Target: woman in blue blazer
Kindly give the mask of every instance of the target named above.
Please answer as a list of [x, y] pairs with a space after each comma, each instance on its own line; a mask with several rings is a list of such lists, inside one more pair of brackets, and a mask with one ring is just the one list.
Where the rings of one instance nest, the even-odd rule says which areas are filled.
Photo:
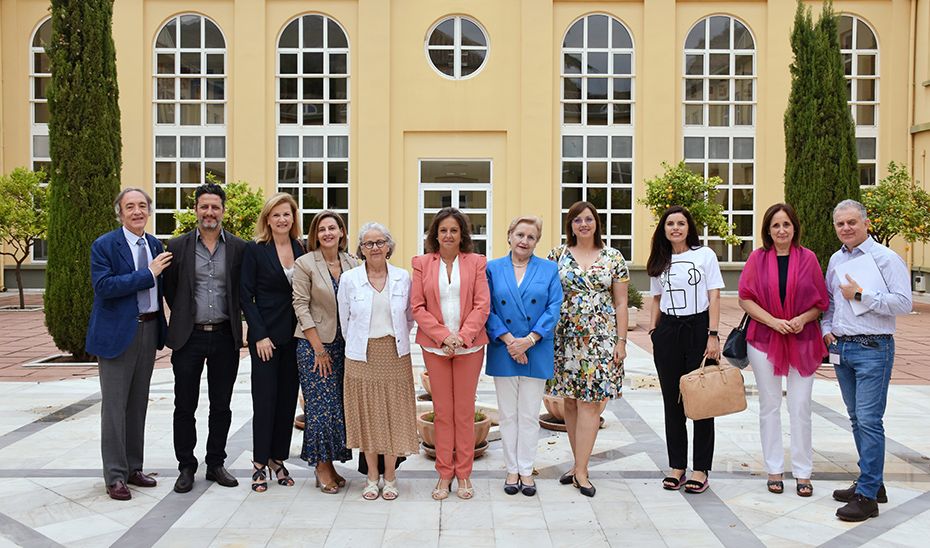
[[289, 194], [279, 192], [267, 200], [256, 224], [256, 241], [249, 242], [243, 255], [240, 283], [240, 302], [248, 327], [248, 339], [251, 362], [251, 375], [253, 410], [253, 463], [252, 490], [263, 493], [267, 488], [266, 466], [270, 466], [279, 485], [291, 487], [294, 483], [283, 463], [288, 457], [291, 443], [292, 423], [299, 388], [296, 353], [296, 340], [294, 336], [297, 320], [292, 304], [292, 278], [296, 259], [303, 254], [297, 204]]
[[558, 321], [563, 294], [556, 263], [532, 255], [542, 233], [542, 221], [537, 217], [519, 217], [510, 224], [507, 236], [511, 251], [508, 255], [489, 262], [487, 268], [491, 297], [491, 310], [486, 326], [490, 341], [487, 348], [486, 374], [494, 376], [500, 414], [500, 430], [507, 472], [503, 490], [510, 496], [522, 491], [525, 496], [534, 496], [536, 489], [532, 474], [538, 438], [538, 415], [547, 380], [553, 377], [553, 333]]

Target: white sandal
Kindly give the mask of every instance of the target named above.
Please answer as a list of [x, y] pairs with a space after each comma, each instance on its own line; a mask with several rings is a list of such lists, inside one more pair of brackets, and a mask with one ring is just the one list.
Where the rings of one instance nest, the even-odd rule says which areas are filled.
[[385, 480], [381, 495], [385, 500], [392, 500], [396, 499], [400, 495], [396, 486], [396, 479], [392, 481]]
[[375, 500], [379, 497], [380, 493], [379, 482], [380, 479], [375, 481], [367, 480], [367, 484], [362, 493], [362, 497], [366, 500]]

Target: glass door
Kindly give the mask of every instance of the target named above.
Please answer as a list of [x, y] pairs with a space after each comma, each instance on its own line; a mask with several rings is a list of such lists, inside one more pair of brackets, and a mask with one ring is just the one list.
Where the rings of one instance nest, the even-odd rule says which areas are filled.
[[439, 210], [446, 207], [456, 207], [466, 214], [471, 222], [472, 238], [476, 252], [486, 255], [491, 248], [491, 202], [492, 162], [488, 160], [450, 160], [420, 159], [419, 164], [419, 233], [423, 235], [419, 244], [419, 253], [424, 251], [425, 235], [434, 217]]

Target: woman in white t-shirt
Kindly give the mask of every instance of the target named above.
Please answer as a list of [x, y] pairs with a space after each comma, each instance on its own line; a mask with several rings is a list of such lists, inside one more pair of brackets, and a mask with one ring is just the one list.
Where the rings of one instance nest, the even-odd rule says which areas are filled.
[[664, 489], [676, 490], [684, 486], [686, 493], [701, 493], [709, 487], [708, 475], [712, 464], [714, 444], [714, 427], [712, 418], [694, 421], [692, 476], [685, 482], [688, 445], [686, 419], [680, 398], [679, 383], [681, 376], [698, 368], [703, 358], [717, 360], [720, 356], [720, 344], [717, 331], [719, 322], [719, 291], [724, 285], [715, 252], [700, 244], [695, 222], [686, 208], [673, 205], [664, 212], [653, 235], [651, 250], [647, 265], [653, 302], [650, 318], [650, 332], [654, 358], [664, 402], [666, 438], [671, 473], [662, 482]]

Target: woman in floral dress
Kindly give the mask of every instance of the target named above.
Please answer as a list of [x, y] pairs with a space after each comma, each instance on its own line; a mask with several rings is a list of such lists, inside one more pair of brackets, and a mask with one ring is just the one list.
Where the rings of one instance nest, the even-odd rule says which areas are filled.
[[593, 497], [596, 489], [588, 477], [588, 465], [599, 427], [600, 417], [608, 401], [621, 395], [624, 358], [626, 354], [628, 268], [621, 253], [605, 245], [601, 238], [600, 221], [595, 207], [587, 202], [576, 202], [568, 211], [565, 230], [567, 242], [551, 251], [548, 258], [557, 262], [564, 295], [560, 318], [555, 337], [555, 373], [548, 386], [550, 395], [564, 397], [565, 421], [575, 465], [559, 479], [562, 484], [574, 484], [584, 496]]

